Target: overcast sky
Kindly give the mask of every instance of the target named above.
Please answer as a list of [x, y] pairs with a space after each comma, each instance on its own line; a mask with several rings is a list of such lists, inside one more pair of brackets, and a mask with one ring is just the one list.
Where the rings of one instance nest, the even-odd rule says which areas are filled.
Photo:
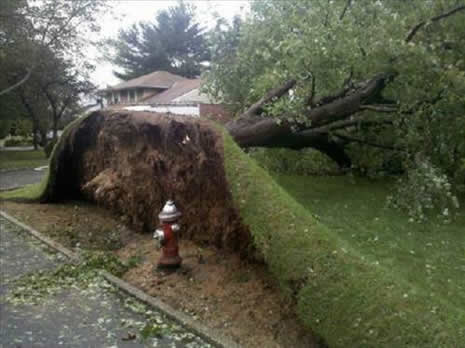
[[[115, 37], [121, 28], [126, 28], [136, 22], [143, 21], [152, 21], [159, 10], [176, 5], [177, 1], [173, 0], [114, 0], [110, 1], [113, 8], [113, 14], [109, 13], [102, 18], [102, 30], [99, 39]], [[220, 16], [230, 19], [239, 14], [244, 14], [248, 9], [248, 1], [244, 0], [194, 0], [185, 2], [194, 4], [197, 8], [197, 18], [204, 26], [208, 27], [214, 24], [213, 15], [216, 11]], [[116, 67], [112, 67], [110, 63], [96, 59], [97, 68], [93, 76], [93, 82], [100, 87], [116, 84], [118, 80], [111, 71]], [[91, 49], [89, 55], [97, 57], [98, 55], [97, 50]]]

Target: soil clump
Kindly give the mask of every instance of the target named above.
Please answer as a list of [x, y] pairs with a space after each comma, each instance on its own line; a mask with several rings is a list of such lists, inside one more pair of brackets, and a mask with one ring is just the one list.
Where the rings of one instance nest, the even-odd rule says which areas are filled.
[[250, 233], [242, 224], [233, 203], [224, 172], [222, 138], [209, 123], [184, 116], [143, 112], [115, 111], [99, 111], [93, 113], [74, 127], [56, 152], [52, 179], [42, 200], [46, 202], [85, 198], [109, 209], [119, 215], [126, 224], [136, 231], [152, 231], [158, 224], [158, 214], [166, 201], [172, 198], [183, 213], [181, 238], [193, 240], [201, 244], [230, 249], [244, 255], [250, 251]]

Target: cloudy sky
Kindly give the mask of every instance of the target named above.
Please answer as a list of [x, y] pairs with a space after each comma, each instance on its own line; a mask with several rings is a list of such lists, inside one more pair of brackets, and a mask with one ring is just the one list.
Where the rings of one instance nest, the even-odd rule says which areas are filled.
[[[177, 1], [173, 0], [111, 0], [113, 13], [107, 13], [102, 20], [102, 30], [99, 39], [115, 37], [121, 28], [126, 28], [136, 22], [141, 21], [150, 21], [154, 19], [157, 12], [162, 9], [176, 5]], [[248, 9], [248, 1], [244, 0], [237, 1], [229, 0], [195, 0], [185, 2], [194, 4], [197, 9], [197, 18], [204, 26], [208, 27], [214, 25], [214, 12], [223, 17], [230, 19], [239, 14], [244, 14]], [[99, 55], [96, 49], [91, 49], [89, 55], [95, 57], [97, 68], [93, 76], [93, 82], [99, 86], [103, 87], [117, 83], [118, 79], [114, 77], [112, 71], [114, 68], [111, 64], [98, 58]]]

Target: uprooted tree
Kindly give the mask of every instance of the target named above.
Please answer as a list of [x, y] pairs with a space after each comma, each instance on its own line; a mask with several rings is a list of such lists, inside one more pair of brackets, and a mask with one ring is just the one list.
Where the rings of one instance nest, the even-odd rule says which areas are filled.
[[[460, 1], [451, 0], [437, 1], [342, 1], [308, 0], [291, 3], [275, 2], [257, 2], [252, 5], [251, 15], [243, 21], [236, 20], [232, 26], [219, 27], [214, 42], [212, 55], [213, 59], [206, 89], [232, 107], [240, 115], [228, 124], [227, 128], [236, 141], [243, 147], [285, 147], [295, 149], [310, 147], [325, 153], [342, 167], [350, 167], [352, 162], [346, 148], [354, 144], [378, 149], [399, 154], [403, 169], [412, 177], [441, 182], [440, 189], [450, 193], [450, 185], [459, 190], [465, 182], [465, 93], [465, 36], [465, 5]], [[415, 197], [421, 200], [433, 198]]]

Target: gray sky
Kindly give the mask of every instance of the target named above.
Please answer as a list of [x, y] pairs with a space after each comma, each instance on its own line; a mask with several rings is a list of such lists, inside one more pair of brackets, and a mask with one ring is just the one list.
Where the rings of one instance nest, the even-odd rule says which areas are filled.
[[[150, 21], [154, 19], [157, 12], [162, 9], [176, 5], [177, 1], [173, 0], [112, 0], [113, 14], [109, 13], [102, 18], [102, 31], [99, 38], [104, 38], [115, 37], [121, 28], [126, 28], [136, 22], [141, 21]], [[214, 24], [213, 15], [216, 11], [220, 16], [230, 19], [239, 14], [243, 14], [247, 11], [249, 6], [248, 1], [244, 0], [193, 0], [185, 2], [194, 4], [197, 8], [197, 18], [202, 25], [208, 27]], [[113, 76], [112, 72], [113, 68], [110, 63], [100, 60], [96, 60], [97, 68], [93, 76], [93, 82], [100, 87], [104, 87], [107, 85], [112, 85], [118, 82], [117, 78]], [[96, 49], [90, 49], [89, 55], [95, 57], [99, 55]]]

